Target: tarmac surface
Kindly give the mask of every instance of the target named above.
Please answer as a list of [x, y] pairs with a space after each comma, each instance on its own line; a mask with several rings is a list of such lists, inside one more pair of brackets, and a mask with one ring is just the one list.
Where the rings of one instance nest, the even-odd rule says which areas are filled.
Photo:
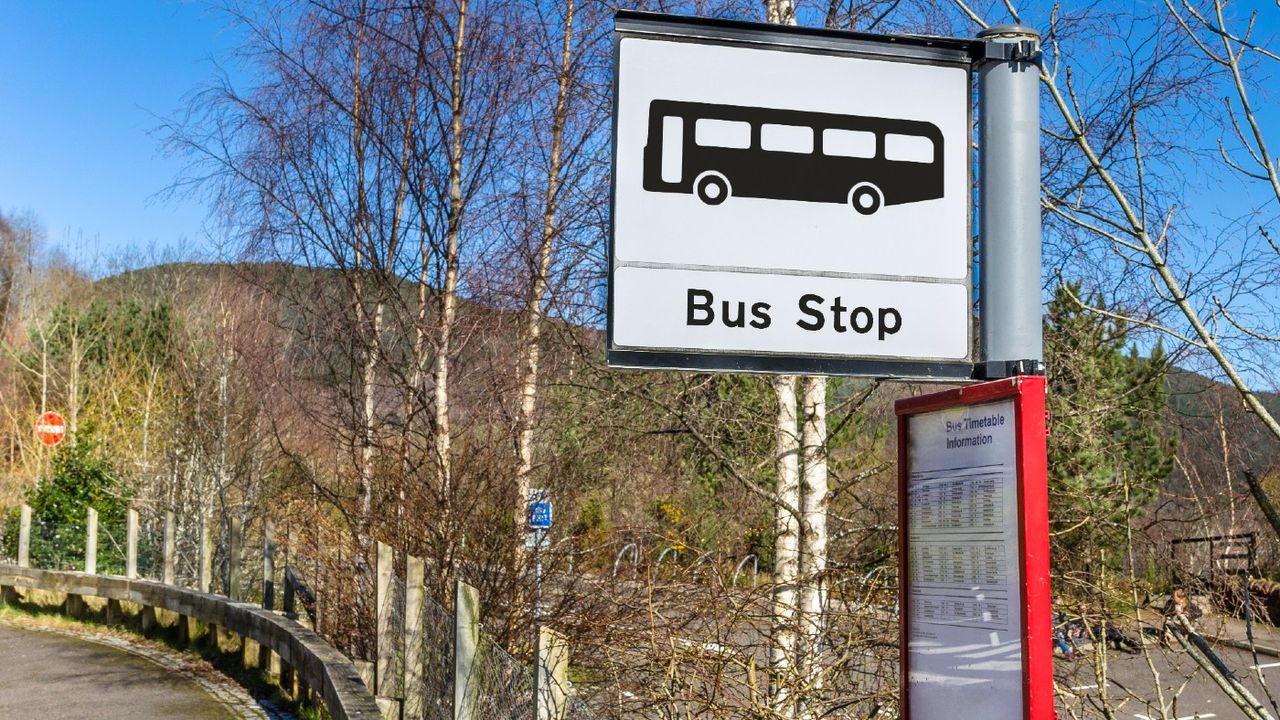
[[[1101, 673], [1093, 651], [1079, 653], [1073, 658], [1055, 657], [1055, 679], [1058, 686], [1058, 718], [1101, 718], [1101, 707], [1107, 706], [1116, 720], [1224, 720], [1247, 717], [1199, 665], [1176, 645], [1164, 646], [1153, 631], [1158, 626], [1153, 617], [1146, 634], [1145, 651], [1134, 654], [1111, 649], [1106, 655], [1105, 672]], [[1263, 706], [1271, 718], [1280, 717], [1280, 630], [1260, 622], [1253, 625], [1253, 642], [1249, 644], [1245, 624], [1237, 618], [1205, 618], [1198, 628], [1222, 662]]]
[[147, 658], [115, 647], [61, 634], [0, 624], [0, 718], [7, 720], [149, 720], [153, 718], [182, 718], [186, 720], [233, 720], [244, 716], [207, 692], [195, 682]]

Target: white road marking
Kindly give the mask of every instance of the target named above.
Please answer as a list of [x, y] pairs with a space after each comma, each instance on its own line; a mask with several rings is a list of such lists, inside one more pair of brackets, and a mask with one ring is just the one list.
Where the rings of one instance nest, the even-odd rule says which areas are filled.
[[1097, 689], [1099, 685], [1093, 684], [1088, 685], [1083, 685], [1070, 687], [1070, 690], [1075, 691], [1080, 691], [1084, 690]]
[[1272, 663], [1268, 663], [1253, 665], [1250, 666], [1251, 669], [1262, 669], [1274, 667], [1280, 667], [1280, 662], [1274, 662]]
[[[1176, 720], [1203, 720], [1216, 717], [1216, 713], [1202, 713], [1176, 718]], [[1146, 715], [1139, 714], [1135, 714], [1135, 718], [1138, 720], [1154, 720], [1154, 719]]]

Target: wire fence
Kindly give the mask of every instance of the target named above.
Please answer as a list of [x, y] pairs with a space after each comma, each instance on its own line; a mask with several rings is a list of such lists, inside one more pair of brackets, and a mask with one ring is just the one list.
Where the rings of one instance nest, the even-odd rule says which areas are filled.
[[524, 720], [535, 717], [535, 689], [532, 668], [514, 657], [489, 637], [482, 634], [473, 686], [476, 690], [476, 709], [478, 717], [495, 720]]
[[7, 563], [16, 564], [18, 560], [19, 547], [20, 510], [16, 508], [0, 514], [0, 559]]
[[576, 694], [570, 697], [566, 712], [566, 720], [593, 720], [601, 715], [593, 708], [585, 697]]
[[[373, 659], [379, 666], [379, 695], [406, 698], [407, 689], [404, 685], [405, 636], [406, 596], [406, 583], [402, 575], [393, 571], [390, 584], [381, 600], [381, 604], [376, 610], [378, 621], [378, 638]], [[385, 660], [391, 662], [389, 677], [393, 679], [389, 687], [384, 686], [382, 676], [384, 660], [383, 654], [387, 653]], [[391, 641], [392, 647], [382, 647], [383, 640]], [[384, 636], [383, 624], [391, 631]], [[380, 576], [382, 569], [378, 570]]]
[[126, 575], [127, 547], [127, 521], [124, 517], [112, 520], [101, 520], [98, 525], [97, 534], [97, 573], [105, 575]]
[[140, 578], [158, 581], [163, 580], [164, 560], [164, 519], [162, 514], [151, 511], [139, 511], [137, 571]]
[[[199, 570], [199, 518], [185, 519], [176, 513], [170, 521], [164, 513], [145, 505], [138, 508], [136, 559], [137, 578], [158, 581], [164, 579], [164, 553], [166, 522], [173, 522], [175, 583], [181, 586], [196, 587]], [[81, 571], [85, 569], [88, 519], [69, 521], [38, 516], [32, 516], [29, 543], [29, 559], [32, 566], [51, 570]], [[114, 517], [100, 517], [96, 527], [96, 573], [108, 575], [125, 575], [128, 567], [128, 515]], [[16, 508], [5, 521], [0, 549], [0, 561], [17, 562], [20, 526]]]
[[428, 597], [424, 599], [421, 619], [424, 637], [423, 648], [423, 682], [419, 688], [407, 688], [406, 692], [416, 692], [420, 694], [423, 720], [453, 720], [454, 676], [455, 618], [454, 613]]
[[86, 525], [82, 523], [62, 523], [52, 520], [33, 518], [30, 539], [30, 562], [33, 567], [57, 570], [83, 570], [86, 553]]

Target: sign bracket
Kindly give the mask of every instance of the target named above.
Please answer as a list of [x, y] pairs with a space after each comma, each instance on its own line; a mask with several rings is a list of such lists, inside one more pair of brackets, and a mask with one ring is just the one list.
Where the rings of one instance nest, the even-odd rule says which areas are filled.
[[1019, 39], [1012, 42], [1007, 42], [988, 40], [982, 41], [983, 52], [979, 59], [979, 63], [996, 62], [1025, 62], [1038, 63], [1042, 55], [1038, 41], [1030, 39]]

